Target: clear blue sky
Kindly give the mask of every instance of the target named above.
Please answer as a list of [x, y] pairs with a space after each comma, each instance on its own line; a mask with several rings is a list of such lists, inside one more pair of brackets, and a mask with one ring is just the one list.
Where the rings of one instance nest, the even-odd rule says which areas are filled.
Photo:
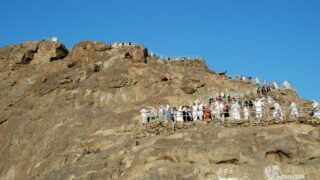
[[0, 46], [19, 43], [24, 41], [44, 39], [49, 39], [53, 36], [57, 36], [69, 49], [78, 42], [84, 40], [104, 41], [108, 43], [126, 41], [134, 42], [145, 46], [150, 50], [167, 56], [190, 55], [199, 55], [204, 56], [210, 68], [216, 71], [222, 71], [227, 70], [230, 75], [240, 74], [257, 76], [268, 81], [275, 81], [279, 82], [288, 79], [303, 98], [320, 100], [320, 0], [191, 0], [92, 0], [88, 1], [80, 0], [1, 0], [0, 5], [1, 26], [0, 31]]

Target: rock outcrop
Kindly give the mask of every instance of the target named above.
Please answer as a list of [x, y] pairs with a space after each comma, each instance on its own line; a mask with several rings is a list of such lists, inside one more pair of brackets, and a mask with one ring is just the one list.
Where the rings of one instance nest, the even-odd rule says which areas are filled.
[[[155, 57], [150, 57], [146, 48], [136, 45], [123, 45], [114, 47], [101, 42], [81, 42], [69, 51], [62, 44], [55, 42], [39, 41], [0, 48], [0, 179], [151, 179], [279, 179], [292, 176], [297, 179], [317, 179], [318, 171], [320, 167], [320, 143], [318, 122], [306, 115], [300, 122], [285, 124], [271, 124], [262, 122], [261, 126], [244, 125], [235, 127], [227, 125], [205, 124], [200, 123], [174, 125], [161, 122], [140, 127], [139, 109], [148, 106], [156, 106], [160, 104], [189, 105], [197, 99], [204, 101], [216, 93], [221, 91], [239, 98], [256, 97], [256, 85], [238, 81], [234, 81], [209, 70], [203, 61], [165, 61]], [[271, 95], [282, 103], [288, 103], [293, 99], [299, 106], [310, 106], [310, 102], [300, 99], [293, 90], [278, 90]]]
[[29, 42], [23, 43], [19, 45], [13, 46], [8, 46], [0, 50], [0, 59], [2, 59], [2, 67], [7, 66], [13, 66], [13, 67], [17, 64], [45, 64], [51, 62], [51, 61], [60, 60], [64, 58], [68, 55], [68, 50], [63, 46], [65, 45], [55, 42], [44, 41], [40, 41], [38, 42]]

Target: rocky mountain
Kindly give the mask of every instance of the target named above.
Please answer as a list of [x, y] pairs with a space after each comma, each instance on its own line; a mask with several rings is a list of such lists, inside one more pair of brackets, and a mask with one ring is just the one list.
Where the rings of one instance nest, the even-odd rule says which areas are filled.
[[[154, 56], [150, 56], [146, 48], [138, 45], [125, 45], [113, 46], [100, 42], [82, 41], [69, 50], [59, 42], [38, 41], [0, 48], [0, 179], [158, 179], [270, 179], [318, 179], [320, 164], [320, 131], [317, 121], [304, 114], [303, 120], [314, 123], [304, 124], [294, 121], [290, 123], [273, 125], [267, 123], [254, 126], [205, 124], [201, 123], [178, 124], [159, 122], [151, 123], [146, 126], [140, 126], [140, 109], [147, 106], [156, 106], [160, 104], [181, 105], [189, 105], [197, 99], [205, 101], [216, 93], [222, 91], [238, 98], [256, 98], [257, 85], [241, 81], [230, 80], [226, 75], [209, 70], [204, 60], [194, 60], [166, 61]], [[271, 95], [280, 102], [287, 105], [292, 100], [301, 106], [309, 107], [311, 102], [301, 99], [293, 90], [278, 90]]]

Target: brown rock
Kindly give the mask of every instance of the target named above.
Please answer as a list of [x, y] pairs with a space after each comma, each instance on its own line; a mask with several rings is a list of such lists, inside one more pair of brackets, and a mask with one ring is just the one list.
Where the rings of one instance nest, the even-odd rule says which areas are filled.
[[[308, 116], [303, 116], [305, 120], [301, 120], [305, 125], [290, 123], [269, 126], [267, 121], [240, 124], [232, 123], [234, 121], [203, 123], [182, 123], [178, 124], [156, 121], [143, 126], [140, 123], [140, 109], [150, 106], [168, 105], [189, 105], [197, 98], [205, 100], [216, 92], [222, 91], [238, 95], [245, 94], [248, 99], [255, 96], [251, 92], [256, 91], [256, 86], [246, 83], [231, 81], [209, 71], [202, 61], [178, 61], [170, 62], [148, 57], [148, 63], [143, 63], [147, 53], [142, 47], [128, 46], [117, 48], [111, 48], [103, 43], [83, 42], [74, 47], [67, 57], [58, 54], [59, 44], [51, 42], [35, 42], [0, 48], [0, 179], [127, 179], [266, 179], [266, 172], [278, 172], [289, 177], [300, 175], [301, 179], [317, 179], [320, 162], [320, 132], [319, 127], [311, 127], [319, 123]], [[293, 98], [300, 107], [310, 106], [310, 102], [301, 99], [291, 91], [286, 95], [275, 92], [281, 102], [288, 103]], [[8, 67], [10, 63], [17, 63], [23, 60], [28, 63], [18, 67], [13, 71]], [[56, 59], [66, 59], [66, 61], [47, 63]], [[95, 73], [95, 66], [99, 67]]]

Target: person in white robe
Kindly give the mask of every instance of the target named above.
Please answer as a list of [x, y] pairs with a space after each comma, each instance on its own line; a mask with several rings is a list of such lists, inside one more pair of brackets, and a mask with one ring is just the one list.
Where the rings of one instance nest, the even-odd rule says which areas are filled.
[[274, 102], [273, 98], [269, 96], [267, 98], [267, 103], [268, 105], [272, 105]]
[[159, 119], [162, 120], [164, 119], [165, 115], [165, 108], [161, 105], [159, 108], [158, 113], [159, 115]]
[[215, 119], [220, 119], [221, 115], [220, 106], [220, 104], [218, 100], [214, 101], [214, 107], [213, 114]]
[[219, 109], [220, 117], [222, 120], [223, 121], [224, 121], [225, 115], [226, 112], [224, 112], [224, 108], [225, 106], [222, 100], [221, 102], [220, 100], [219, 105]]
[[148, 110], [146, 109], [142, 109], [141, 111], [140, 109], [141, 117], [142, 117], [141, 122], [142, 124], [146, 124], [147, 122], [148, 114]]
[[241, 120], [240, 111], [240, 106], [238, 102], [237, 101], [233, 101], [231, 105], [231, 114], [233, 119], [236, 120]]
[[192, 107], [192, 111], [193, 121], [197, 121], [198, 119], [198, 106], [195, 102], [194, 105]]
[[259, 78], [256, 77], [255, 80], [255, 82], [258, 86], [260, 83]]
[[277, 102], [274, 103], [274, 108], [273, 117], [276, 118], [281, 118], [279, 119], [283, 120], [283, 112], [281, 107], [279, 103]]
[[244, 112], [244, 118], [245, 120], [249, 120], [250, 113], [249, 110], [248, 106], [246, 106], [243, 108]]
[[292, 89], [292, 88], [291, 84], [287, 81], [284, 81], [283, 85], [285, 89]]
[[262, 118], [262, 105], [261, 100], [257, 100], [257, 102], [256, 100], [254, 104], [256, 111], [256, 118], [258, 119]]
[[183, 111], [182, 106], [180, 106], [177, 112], [177, 122], [183, 122]]
[[318, 106], [319, 108], [319, 103], [315, 100], [312, 100], [312, 110], [317, 110]]
[[221, 98], [224, 98], [225, 95], [224, 92], [221, 92], [220, 95]]
[[204, 106], [203, 103], [200, 103], [198, 106], [198, 116], [199, 120], [203, 120], [204, 111], [202, 110], [204, 110]]
[[319, 103], [315, 100], [313, 100], [312, 103], [312, 108], [311, 113], [312, 111], [312, 116], [320, 119], [320, 118]]
[[295, 102], [291, 102], [290, 105], [290, 113], [293, 118], [298, 118], [299, 116], [299, 114], [297, 106]]

